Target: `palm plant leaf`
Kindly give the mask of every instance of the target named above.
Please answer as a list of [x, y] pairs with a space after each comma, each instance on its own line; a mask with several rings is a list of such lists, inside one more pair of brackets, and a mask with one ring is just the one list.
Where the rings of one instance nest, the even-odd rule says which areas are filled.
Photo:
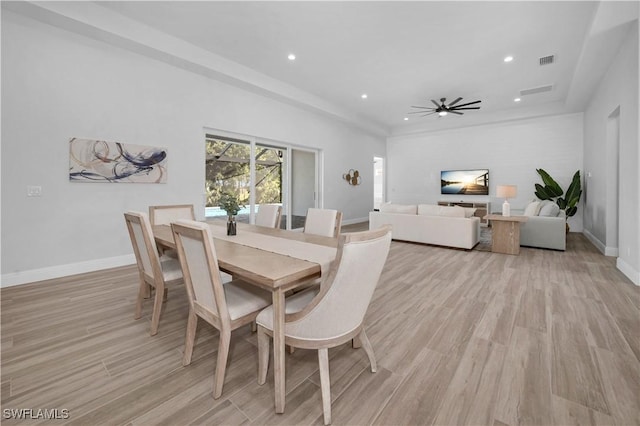
[[548, 192], [546, 188], [541, 185], [537, 183], [536, 182], [535, 187], [536, 189], [535, 194], [538, 199], [545, 200], [552, 200], [554, 196]]
[[579, 169], [574, 175], [571, 183], [566, 192], [565, 197], [568, 206], [571, 207], [575, 206], [579, 202], [582, 192], [581, 188], [580, 175]]
[[552, 197], [558, 197], [562, 196], [564, 192], [559, 185], [545, 170], [541, 169], [535, 169], [541, 177], [545, 186], [545, 191]]

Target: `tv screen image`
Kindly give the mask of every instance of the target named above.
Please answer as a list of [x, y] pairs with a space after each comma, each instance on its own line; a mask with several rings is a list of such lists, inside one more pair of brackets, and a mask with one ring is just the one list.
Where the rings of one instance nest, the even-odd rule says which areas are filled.
[[489, 169], [478, 169], [476, 170], [457, 170], [441, 171], [441, 194], [485, 195], [489, 194]]

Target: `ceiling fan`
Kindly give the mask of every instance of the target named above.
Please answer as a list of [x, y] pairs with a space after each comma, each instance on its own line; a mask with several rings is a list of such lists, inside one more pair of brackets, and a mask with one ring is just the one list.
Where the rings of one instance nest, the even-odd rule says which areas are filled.
[[459, 97], [448, 104], [445, 104], [446, 98], [440, 98], [440, 104], [434, 100], [430, 100], [436, 107], [414, 106], [410, 107], [420, 109], [420, 111], [413, 111], [408, 114], [423, 114], [420, 116], [426, 116], [434, 114], [438, 114], [440, 117], [445, 116], [449, 113], [460, 115], [465, 114], [460, 110], [467, 110], [480, 109], [480, 106], [473, 107], [469, 107], [469, 105], [479, 104], [482, 100], [479, 100], [463, 104], [457, 105], [463, 98]]

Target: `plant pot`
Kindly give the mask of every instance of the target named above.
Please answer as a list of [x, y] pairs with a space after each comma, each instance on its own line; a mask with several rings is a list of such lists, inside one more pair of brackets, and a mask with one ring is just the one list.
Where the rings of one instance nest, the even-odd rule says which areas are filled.
[[236, 235], [237, 229], [235, 218], [234, 216], [228, 216], [227, 229], [227, 235]]

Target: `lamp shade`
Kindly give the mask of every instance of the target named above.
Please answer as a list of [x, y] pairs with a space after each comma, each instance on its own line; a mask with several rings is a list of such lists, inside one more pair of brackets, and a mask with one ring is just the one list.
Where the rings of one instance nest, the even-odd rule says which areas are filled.
[[497, 185], [496, 189], [496, 193], [497, 197], [506, 199], [509, 198], [514, 198], [517, 194], [517, 186], [515, 185]]

